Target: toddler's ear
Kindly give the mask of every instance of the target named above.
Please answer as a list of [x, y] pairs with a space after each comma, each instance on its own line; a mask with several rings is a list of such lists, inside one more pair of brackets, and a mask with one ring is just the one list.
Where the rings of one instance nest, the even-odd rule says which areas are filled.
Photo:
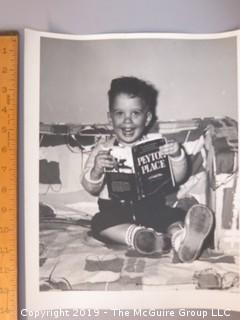
[[146, 128], [150, 123], [152, 119], [152, 113], [151, 112], [147, 112], [147, 117], [145, 123]]

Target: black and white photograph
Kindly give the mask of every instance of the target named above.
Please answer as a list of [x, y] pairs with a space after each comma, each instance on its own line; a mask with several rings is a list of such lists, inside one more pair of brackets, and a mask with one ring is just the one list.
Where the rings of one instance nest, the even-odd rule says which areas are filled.
[[[26, 275], [31, 281], [26, 282], [27, 303], [39, 307], [71, 307], [77, 304], [107, 308], [114, 306], [150, 308], [155, 307], [204, 307], [218, 308], [228, 301], [229, 307], [239, 311], [239, 233], [240, 191], [238, 147], [239, 99], [239, 32], [202, 35], [186, 34], [114, 34], [83, 36], [61, 35], [25, 30], [25, 43], [25, 183]], [[192, 294], [195, 299], [185, 299]], [[40, 270], [33, 274], [32, 270]]]

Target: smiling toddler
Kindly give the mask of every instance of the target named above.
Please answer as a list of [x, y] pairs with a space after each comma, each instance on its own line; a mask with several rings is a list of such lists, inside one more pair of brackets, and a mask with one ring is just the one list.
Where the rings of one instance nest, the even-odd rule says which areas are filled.
[[[143, 255], [149, 255], [155, 253], [166, 253], [172, 246], [181, 262], [190, 262], [199, 257], [204, 242], [212, 228], [213, 218], [211, 211], [204, 205], [194, 205], [187, 213], [179, 208], [173, 208], [165, 205], [165, 198], [162, 193], [156, 193], [141, 200], [118, 200], [110, 198], [105, 179], [105, 171], [113, 169], [116, 165], [116, 161], [110, 152], [113, 146], [121, 146], [124, 150], [131, 149], [133, 145], [139, 141], [151, 138], [151, 134], [148, 132], [151, 125], [155, 120], [155, 111], [158, 92], [152, 85], [140, 79], [133, 77], [123, 77], [112, 80], [108, 94], [109, 102], [109, 110], [108, 117], [115, 135], [108, 141], [101, 139], [91, 153], [86, 163], [82, 178], [82, 183], [85, 189], [93, 195], [98, 196], [99, 212], [92, 218], [92, 232], [94, 237], [105, 242], [111, 241], [127, 245]], [[160, 147], [161, 153], [169, 156], [175, 183], [180, 184], [186, 178], [188, 167], [185, 152], [181, 145], [175, 141], [170, 141]], [[163, 137], [159, 132], [159, 138]]]

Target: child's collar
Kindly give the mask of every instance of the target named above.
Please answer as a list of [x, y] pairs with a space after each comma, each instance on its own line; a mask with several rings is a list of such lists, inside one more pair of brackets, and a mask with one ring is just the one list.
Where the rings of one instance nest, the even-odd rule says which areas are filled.
[[144, 135], [142, 137], [133, 143], [131, 144], [123, 144], [119, 141], [118, 140], [116, 136], [113, 144], [114, 146], [125, 147], [130, 147], [134, 146], [137, 142], [142, 141], [147, 139], [147, 137], [148, 136]]

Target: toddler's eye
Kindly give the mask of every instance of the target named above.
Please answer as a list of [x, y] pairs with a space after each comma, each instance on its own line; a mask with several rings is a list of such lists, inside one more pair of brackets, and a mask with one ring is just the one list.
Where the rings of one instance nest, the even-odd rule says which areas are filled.
[[141, 115], [143, 113], [140, 111], [135, 111], [131, 114], [135, 117], [137, 117]]
[[115, 116], [119, 117], [123, 116], [123, 112], [121, 111], [115, 111], [114, 114]]

